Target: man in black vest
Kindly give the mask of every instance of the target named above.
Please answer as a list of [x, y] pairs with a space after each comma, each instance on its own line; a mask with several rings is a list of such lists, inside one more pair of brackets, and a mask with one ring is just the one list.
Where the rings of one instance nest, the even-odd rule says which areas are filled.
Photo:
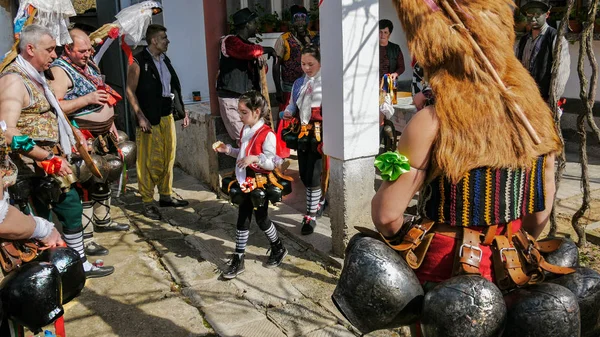
[[235, 28], [237, 35], [228, 35], [221, 38], [220, 47], [220, 56], [219, 73], [217, 81], [217, 90], [221, 116], [227, 131], [232, 139], [238, 140], [243, 126], [238, 113], [238, 98], [247, 91], [254, 90], [260, 91], [259, 69], [267, 63], [267, 55], [275, 56], [275, 50], [271, 47], [263, 47], [249, 41], [249, 38], [255, 37], [257, 25], [257, 14], [247, 8], [243, 8], [232, 15]]
[[146, 32], [146, 40], [149, 46], [134, 56], [135, 62], [129, 66], [127, 80], [127, 96], [134, 112], [139, 126], [136, 134], [137, 150], [137, 171], [138, 185], [144, 206], [143, 215], [154, 220], [159, 220], [161, 216], [159, 210], [154, 204], [154, 190], [157, 186], [160, 197], [159, 202], [160, 207], [181, 207], [189, 205], [187, 201], [172, 198], [173, 165], [175, 160], [176, 142], [175, 124], [172, 111], [177, 110], [178, 114], [185, 114], [183, 121], [183, 127], [187, 127], [189, 123], [189, 117], [183, 106], [180, 81], [169, 59], [165, 54], [169, 44], [165, 27], [154, 24], [149, 26]]
[[[557, 30], [549, 26], [546, 21], [550, 13], [550, 7], [547, 0], [541, 1], [529, 1], [519, 9], [526, 16], [531, 25], [531, 31], [521, 37], [516, 49], [516, 55], [526, 69], [528, 69], [538, 86], [542, 97], [547, 101], [550, 95], [550, 91], [551, 71], [554, 60], [553, 55], [553, 51], [557, 35]], [[563, 92], [570, 73], [570, 60], [569, 49], [567, 41], [563, 38], [561, 41], [562, 45], [562, 50], [558, 76], [558, 88], [557, 92], [559, 97]]]
[[379, 69], [380, 79], [386, 74], [390, 74], [392, 80], [394, 84], [398, 76], [402, 74], [405, 70], [404, 60], [402, 52], [399, 45], [396, 44], [389, 41], [390, 36], [393, 30], [393, 24], [390, 20], [382, 19], [379, 23], [380, 67]]

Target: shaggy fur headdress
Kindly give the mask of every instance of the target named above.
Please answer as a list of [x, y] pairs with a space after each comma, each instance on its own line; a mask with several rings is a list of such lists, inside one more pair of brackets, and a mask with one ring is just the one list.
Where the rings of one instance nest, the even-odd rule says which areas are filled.
[[456, 182], [469, 170], [479, 167], [503, 168], [529, 167], [537, 156], [560, 150], [561, 146], [554, 124], [552, 113], [542, 98], [534, 80], [515, 56], [513, 47], [515, 40], [513, 14], [514, 0], [452, 0], [448, 1], [470, 32], [502, 79], [515, 103], [519, 105], [541, 139], [541, 143], [536, 145], [516, 116], [507, 106], [501, 90], [478, 57], [465, 35], [456, 30], [453, 23], [440, 4], [440, 0], [393, 0], [405, 32], [410, 52], [427, 73], [429, 82], [436, 96], [435, 110], [439, 120], [440, 130], [434, 147], [433, 168]]

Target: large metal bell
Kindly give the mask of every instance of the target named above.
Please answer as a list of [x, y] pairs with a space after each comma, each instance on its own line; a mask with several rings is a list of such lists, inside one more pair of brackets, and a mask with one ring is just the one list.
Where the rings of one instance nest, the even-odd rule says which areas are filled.
[[93, 176], [93, 178], [94, 182], [99, 183], [105, 183], [107, 180], [109, 172], [109, 167], [108, 163], [104, 158], [104, 157], [96, 154], [92, 154], [90, 155], [94, 163], [100, 172], [102, 176], [102, 178], [97, 178], [99, 177]]
[[4, 278], [0, 284], [2, 302], [6, 311], [6, 315], [17, 323], [28, 328], [35, 334], [40, 332], [43, 327], [50, 324], [63, 315], [64, 311], [61, 302], [62, 287], [59, 272], [55, 266], [50, 263], [44, 262], [33, 261], [23, 265], [6, 276]]
[[110, 182], [116, 181], [120, 178], [123, 168], [123, 161], [118, 157], [115, 155], [109, 154], [104, 156], [104, 158], [107, 162], [109, 167], [107, 181]]
[[137, 150], [135, 142], [129, 141], [125, 141], [119, 144], [118, 143], [118, 147], [121, 151], [124, 158], [124, 162], [127, 167], [128, 168], [133, 168], [136, 162], [136, 152]]
[[51, 263], [56, 267], [60, 275], [62, 283], [62, 302], [64, 305], [79, 295], [84, 287], [86, 278], [83, 266], [83, 261], [74, 249], [66, 247], [54, 247], [44, 251], [40, 256], [39, 260]]
[[126, 132], [119, 130], [117, 132], [117, 144], [124, 143], [122, 142], [129, 141], [129, 137]]
[[88, 180], [93, 176], [89, 168], [86, 164], [84, 160], [80, 158], [74, 158], [72, 161], [71, 168], [73, 172], [77, 178], [78, 181], [82, 183]]
[[414, 272], [397, 252], [379, 240], [359, 234], [358, 233], [350, 241], [346, 250], [344, 265], [342, 273], [332, 296], [333, 301], [339, 311], [357, 328], [364, 334], [376, 330], [397, 327], [413, 323], [419, 316], [423, 299], [423, 290]]

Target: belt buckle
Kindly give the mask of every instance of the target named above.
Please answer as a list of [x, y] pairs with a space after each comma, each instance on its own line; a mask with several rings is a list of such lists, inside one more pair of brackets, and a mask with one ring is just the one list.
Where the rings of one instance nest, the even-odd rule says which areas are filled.
[[464, 243], [459, 247], [459, 257], [463, 258], [463, 249], [466, 247], [478, 252], [479, 253], [478, 257], [478, 261], [481, 262], [482, 258], [482, 251], [479, 247]]
[[428, 229], [423, 226], [421, 225], [423, 224], [417, 224], [412, 227], [415, 228], [416, 228], [422, 231], [422, 233], [419, 238], [419, 239], [417, 240], [422, 241], [424, 237], [428, 232]]
[[506, 248], [501, 248], [499, 252], [500, 256], [501, 256], [502, 262], [506, 262], [506, 256], [504, 254], [505, 251], [516, 251], [516, 248], [512, 247], [508, 247]]

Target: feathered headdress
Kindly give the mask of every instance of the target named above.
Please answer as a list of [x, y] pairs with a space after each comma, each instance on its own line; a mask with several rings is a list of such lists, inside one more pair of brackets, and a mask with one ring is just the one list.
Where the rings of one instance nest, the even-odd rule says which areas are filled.
[[[561, 144], [556, 131], [551, 111], [541, 96], [534, 80], [515, 56], [513, 48], [515, 40], [513, 13], [515, 3], [511, 0], [471, 0], [467, 1], [425, 0], [393, 0], [407, 38], [410, 52], [425, 70], [430, 84], [436, 96], [435, 110], [439, 120], [440, 130], [435, 144], [433, 158], [435, 171], [441, 171], [455, 183], [469, 170], [479, 167], [503, 168], [529, 167], [537, 156], [560, 150]], [[481, 49], [497, 73], [500, 80], [507, 89], [498, 84], [469, 40], [469, 33]], [[530, 136], [515, 107], [519, 107], [539, 137], [539, 144]], [[469, 31], [462, 29], [451, 19], [449, 11], [444, 9], [448, 4]]]

